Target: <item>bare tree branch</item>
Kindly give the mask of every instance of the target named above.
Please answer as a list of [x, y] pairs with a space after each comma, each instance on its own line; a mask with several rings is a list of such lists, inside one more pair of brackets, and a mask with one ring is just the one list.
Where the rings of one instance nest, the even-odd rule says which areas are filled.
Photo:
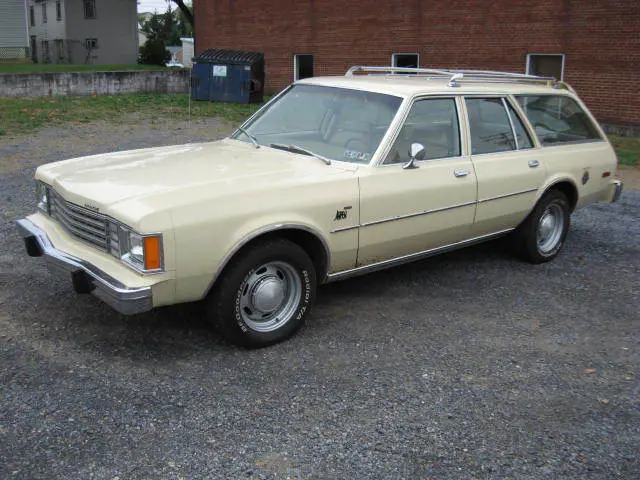
[[193, 11], [185, 4], [183, 0], [169, 0], [176, 4], [183, 14], [185, 18], [191, 25], [194, 29], [195, 31], [194, 16]]

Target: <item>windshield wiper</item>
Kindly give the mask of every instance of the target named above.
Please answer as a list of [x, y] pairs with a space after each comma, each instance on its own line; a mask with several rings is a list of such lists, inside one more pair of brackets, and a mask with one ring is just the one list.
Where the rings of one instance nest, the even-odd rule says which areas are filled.
[[249, 133], [242, 127], [238, 127], [237, 130], [244, 134], [250, 139], [252, 143], [257, 149], [260, 148], [260, 145], [255, 137]]
[[331, 165], [331, 160], [327, 158], [313, 152], [305, 148], [295, 145], [288, 145], [275, 143], [271, 143], [270, 147], [284, 150], [289, 151], [295, 153], [301, 153], [310, 156], [312, 156], [322, 161], [327, 165]]

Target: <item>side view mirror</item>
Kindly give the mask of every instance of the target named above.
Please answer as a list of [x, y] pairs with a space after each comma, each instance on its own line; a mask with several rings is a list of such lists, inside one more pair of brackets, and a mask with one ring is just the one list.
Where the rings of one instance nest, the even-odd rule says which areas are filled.
[[416, 159], [418, 161], [425, 159], [426, 149], [423, 144], [419, 143], [412, 143], [409, 149], [408, 153], [410, 160], [404, 166], [403, 164], [403, 169], [414, 169], [419, 167], [415, 163]]

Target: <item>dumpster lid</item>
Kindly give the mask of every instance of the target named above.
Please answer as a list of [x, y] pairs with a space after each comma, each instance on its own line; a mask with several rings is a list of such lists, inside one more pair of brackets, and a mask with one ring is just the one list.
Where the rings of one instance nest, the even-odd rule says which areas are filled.
[[258, 62], [263, 61], [264, 57], [263, 53], [236, 50], [214, 49], [207, 49], [198, 56], [193, 58], [193, 61], [203, 63], [205, 62], [234, 65], [252, 65]]

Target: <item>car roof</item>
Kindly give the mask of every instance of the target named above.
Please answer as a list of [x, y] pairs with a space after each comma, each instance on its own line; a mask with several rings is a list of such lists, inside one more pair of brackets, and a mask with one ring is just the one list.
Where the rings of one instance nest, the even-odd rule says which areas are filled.
[[499, 82], [495, 81], [485, 82], [476, 81], [470, 82], [461, 81], [456, 87], [449, 86], [449, 80], [444, 78], [428, 78], [418, 75], [376, 74], [374, 75], [359, 75], [312, 77], [295, 82], [299, 84], [305, 84], [353, 89], [393, 95], [403, 97], [412, 97], [418, 95], [492, 94], [569, 94], [568, 89], [555, 87], [550, 85], [513, 82]]

